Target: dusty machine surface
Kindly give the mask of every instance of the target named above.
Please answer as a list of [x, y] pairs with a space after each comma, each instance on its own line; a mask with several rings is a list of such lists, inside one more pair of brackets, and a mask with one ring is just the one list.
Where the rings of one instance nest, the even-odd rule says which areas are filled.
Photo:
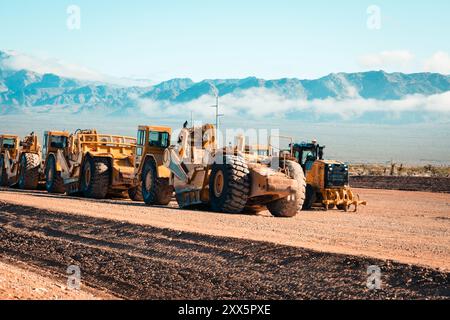
[[41, 147], [34, 132], [27, 136], [21, 141], [18, 136], [10, 135], [4, 135], [0, 136], [0, 184], [3, 186], [16, 186], [20, 189], [26, 189], [33, 190], [37, 188], [39, 183], [40, 177], [41, 153]]
[[[244, 151], [246, 154], [259, 156], [262, 157], [269, 156], [270, 152], [270, 147], [269, 149], [268, 145], [261, 145], [255, 144], [257, 145], [246, 145]], [[237, 137], [237, 144], [240, 144], [239, 139], [240, 141], [241, 137]]]
[[320, 146], [315, 141], [311, 143], [292, 144], [290, 154], [302, 167], [306, 175], [307, 186], [306, 189], [306, 198], [303, 207], [304, 210], [308, 210], [315, 206], [323, 206], [325, 210], [337, 208], [340, 210], [348, 211], [353, 207], [356, 213], [358, 206], [368, 204], [364, 201], [360, 201], [359, 195], [354, 194], [349, 185], [349, 169], [348, 164], [342, 162], [331, 160], [323, 160], [325, 146]]
[[49, 193], [63, 193], [74, 194], [78, 193], [89, 198], [104, 199], [108, 194], [119, 194], [126, 191], [135, 185], [134, 178], [134, 170], [136, 139], [131, 137], [100, 134], [94, 129], [91, 130], [78, 130], [74, 133], [50, 131], [44, 133], [44, 148], [46, 188]]
[[171, 171], [164, 166], [164, 152], [170, 145], [172, 131], [170, 127], [160, 126], [139, 126], [138, 130], [136, 152], [135, 169], [135, 174], [137, 185], [129, 190], [129, 195], [132, 200], [137, 201], [143, 201], [149, 205], [166, 205], [170, 203], [173, 193], [173, 187], [170, 183]]
[[285, 168], [272, 167], [270, 162], [265, 162], [266, 158], [246, 153], [244, 143], [233, 148], [223, 149], [217, 147], [215, 126], [208, 124], [201, 127], [182, 128], [177, 145], [166, 149], [164, 157], [164, 164], [172, 173], [173, 184], [178, 204], [181, 208], [199, 205], [208, 205], [215, 211], [229, 213], [253, 212], [268, 209], [275, 217], [293, 217], [300, 211], [304, 201], [306, 184], [303, 171], [295, 161], [286, 161]]

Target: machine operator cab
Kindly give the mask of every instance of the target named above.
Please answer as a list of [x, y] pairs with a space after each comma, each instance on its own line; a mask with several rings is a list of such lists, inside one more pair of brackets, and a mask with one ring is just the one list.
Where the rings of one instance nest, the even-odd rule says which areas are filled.
[[171, 136], [172, 132], [171, 128], [162, 126], [139, 126], [138, 130], [136, 152], [136, 168], [139, 168], [144, 156], [150, 154], [154, 156], [158, 162], [162, 162], [163, 155], [165, 149], [169, 147], [171, 142]]
[[14, 150], [18, 149], [19, 143], [19, 138], [18, 136], [8, 135], [0, 135], [0, 154], [3, 154], [5, 151], [14, 152]]
[[310, 143], [305, 142], [292, 145], [293, 155], [303, 168], [309, 184], [320, 186], [320, 188], [330, 188], [347, 186], [349, 182], [349, 175], [348, 164], [337, 161], [328, 160], [324, 160], [324, 152], [325, 146], [320, 146], [315, 139]]
[[64, 131], [46, 131], [45, 133], [44, 131], [43, 153], [43, 159], [47, 159], [46, 158], [49, 153], [54, 153], [56, 154], [58, 150], [62, 149], [65, 152], [68, 146], [69, 133]]
[[359, 196], [353, 193], [349, 185], [349, 167], [347, 163], [333, 160], [324, 160], [324, 152], [325, 146], [320, 146], [315, 139], [310, 143], [291, 144], [291, 153], [300, 164], [305, 172], [307, 185], [306, 188], [306, 198], [303, 207], [304, 210], [308, 210], [314, 206], [322, 206], [327, 210], [335, 207], [341, 210], [348, 211], [351, 206], [354, 206], [356, 211], [359, 205], [366, 205], [367, 201], [360, 201]]
[[303, 142], [301, 143], [292, 145], [292, 148], [294, 156], [305, 172], [310, 171], [315, 161], [319, 160], [323, 160], [325, 146], [318, 145], [316, 140], [314, 140], [310, 143]]

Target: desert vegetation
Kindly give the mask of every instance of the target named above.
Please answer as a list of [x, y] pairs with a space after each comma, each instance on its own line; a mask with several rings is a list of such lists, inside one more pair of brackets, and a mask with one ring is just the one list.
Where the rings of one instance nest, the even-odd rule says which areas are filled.
[[363, 176], [367, 175], [372, 176], [402, 176], [425, 177], [450, 177], [450, 166], [436, 166], [431, 164], [427, 165], [419, 166], [407, 165], [400, 163], [395, 163], [393, 162], [388, 164], [354, 164], [350, 166], [350, 174], [356, 176]]

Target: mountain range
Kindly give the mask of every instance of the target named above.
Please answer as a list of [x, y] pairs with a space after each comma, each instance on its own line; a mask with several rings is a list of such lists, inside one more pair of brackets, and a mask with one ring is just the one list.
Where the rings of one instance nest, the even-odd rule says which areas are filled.
[[231, 95], [239, 95], [249, 89], [265, 89], [287, 99], [302, 99], [306, 101], [321, 100], [330, 98], [340, 100], [358, 98], [380, 100], [400, 100], [408, 96], [417, 94], [427, 96], [444, 93], [450, 90], [450, 76], [433, 73], [421, 73], [409, 74], [374, 71], [358, 73], [341, 73], [331, 74], [316, 80], [304, 80], [293, 78], [273, 80], [266, 80], [253, 77], [242, 79], [227, 79], [205, 80], [198, 82], [188, 79], [174, 79], [151, 86], [145, 87], [128, 87], [64, 77], [54, 74], [41, 74], [28, 70], [16, 70], [9, 68], [3, 62], [10, 58], [8, 53], [0, 51], [0, 113], [5, 113], [16, 108], [28, 107], [63, 107], [94, 108], [102, 108], [113, 111], [135, 107], [139, 99], [147, 99], [155, 101], [161, 101], [173, 105], [191, 102], [205, 95], [214, 95], [216, 89], [220, 96]]

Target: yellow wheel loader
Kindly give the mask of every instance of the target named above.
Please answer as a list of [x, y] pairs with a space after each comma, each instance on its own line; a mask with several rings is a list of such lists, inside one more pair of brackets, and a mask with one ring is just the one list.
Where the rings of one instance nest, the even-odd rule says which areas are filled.
[[135, 174], [137, 185], [129, 190], [129, 196], [134, 201], [143, 201], [149, 205], [168, 205], [172, 199], [173, 193], [173, 187], [170, 183], [171, 171], [164, 166], [164, 152], [170, 145], [172, 131], [170, 127], [158, 126], [139, 126], [138, 130], [136, 152], [136, 159], [135, 163], [136, 169]]
[[14, 186], [20, 189], [25, 189], [32, 190], [37, 189], [40, 179], [41, 153], [41, 148], [37, 137], [33, 132], [22, 140], [19, 140], [19, 136], [7, 135], [0, 136], [0, 141], [1, 147], [0, 154], [0, 184], [3, 186]]
[[172, 172], [171, 183], [174, 187], [177, 202], [181, 208], [202, 205], [208, 205], [213, 211], [228, 213], [254, 212], [267, 208], [274, 217], [293, 217], [298, 213], [304, 202], [306, 184], [303, 171], [295, 161], [287, 161], [284, 169], [275, 168], [258, 157], [251, 156], [245, 152], [245, 147], [243, 143], [233, 148], [218, 148], [216, 140], [216, 128], [212, 125], [208, 124], [201, 127], [182, 128], [177, 145], [167, 148], [164, 155], [164, 165]]
[[295, 159], [302, 167], [306, 175], [307, 186], [306, 187], [306, 198], [302, 209], [309, 210], [314, 206], [322, 206], [325, 210], [337, 208], [338, 210], [349, 211], [353, 206], [355, 213], [360, 205], [367, 205], [367, 201], [361, 201], [358, 195], [354, 194], [349, 185], [349, 168], [348, 164], [342, 162], [331, 160], [323, 160], [325, 146], [319, 146], [316, 141], [310, 143], [291, 144], [291, 149], [287, 155]]
[[51, 131], [45, 132], [44, 137], [45, 170], [46, 182], [46, 188], [49, 193], [57, 193], [80, 194], [88, 198], [103, 199], [109, 194], [118, 194], [126, 191], [135, 185], [134, 178], [134, 170], [136, 139], [131, 137], [100, 134], [93, 128], [92, 130], [78, 130], [74, 133]]

